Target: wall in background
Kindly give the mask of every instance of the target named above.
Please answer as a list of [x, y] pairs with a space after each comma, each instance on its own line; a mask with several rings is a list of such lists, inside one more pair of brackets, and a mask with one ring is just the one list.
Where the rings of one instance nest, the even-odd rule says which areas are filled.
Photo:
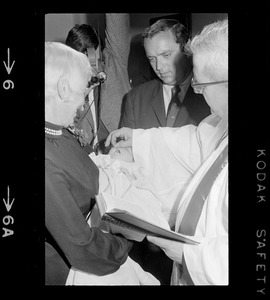
[[[152, 79], [155, 75], [151, 68], [147, 59], [146, 60], [144, 49], [141, 42], [140, 36], [144, 29], [149, 26], [150, 19], [154, 18], [158, 18], [166, 16], [175, 15], [175, 13], [168, 13], [164, 14], [158, 13], [142, 13], [138, 14], [134, 13], [130, 13], [131, 39], [131, 47], [128, 68], [129, 76], [132, 87], [134, 87], [144, 82]], [[104, 40], [104, 31], [105, 23], [104, 14], [47, 14], [45, 17], [45, 41], [57, 41], [65, 43], [66, 36], [71, 28], [76, 24], [90, 24], [100, 33], [100, 37]], [[192, 13], [190, 16], [190, 23], [192, 36], [199, 32], [204, 26], [219, 19], [224, 19], [228, 15], [225, 13]]]
[[[103, 37], [104, 27], [104, 14], [45, 14], [45, 41], [59, 41], [64, 42], [69, 30], [76, 24], [84, 24], [82, 23], [90, 24], [101, 32], [101, 37]], [[143, 29], [149, 26], [149, 20], [152, 18], [161, 17], [165, 15], [168, 16], [176, 13], [167, 14], [156, 13], [148, 14], [149, 13], [141, 14], [130, 13], [130, 17], [131, 33], [132, 37], [136, 35], [141, 33]], [[205, 25], [215, 21], [218, 19], [222, 19], [228, 15], [225, 13], [191, 13], [192, 35], [196, 34]]]
[[225, 13], [193, 13], [192, 16], [192, 36], [193, 36], [199, 32], [205, 25], [212, 23], [218, 20], [221, 20], [229, 16]]

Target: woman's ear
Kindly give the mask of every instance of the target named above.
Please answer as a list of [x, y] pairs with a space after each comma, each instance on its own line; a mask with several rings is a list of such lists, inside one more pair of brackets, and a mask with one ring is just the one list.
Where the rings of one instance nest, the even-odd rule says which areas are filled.
[[58, 92], [60, 99], [65, 100], [63, 101], [67, 101], [69, 99], [70, 91], [71, 91], [70, 88], [69, 81], [65, 78], [59, 78], [57, 85]]

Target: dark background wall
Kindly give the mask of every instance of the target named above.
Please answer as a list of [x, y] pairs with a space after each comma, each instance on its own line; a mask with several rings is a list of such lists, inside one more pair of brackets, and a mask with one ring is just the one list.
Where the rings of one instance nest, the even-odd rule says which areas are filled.
[[[132, 87], [149, 80], [155, 76], [151, 69], [148, 61], [145, 56], [144, 48], [142, 46], [140, 36], [144, 29], [150, 25], [150, 23], [157, 19], [166, 17], [177, 18], [190, 30], [192, 36], [199, 32], [205, 25], [213, 22], [219, 19], [224, 19], [228, 15], [225, 13], [191, 13], [187, 14], [169, 13], [130, 13], [131, 39], [131, 47], [129, 59], [129, 64], [128, 68], [130, 80]], [[69, 30], [76, 24], [88, 24], [92, 26], [100, 33], [100, 37], [104, 40], [104, 28], [105, 24], [104, 19], [104, 14], [47, 14], [45, 17], [45, 41], [56, 41], [65, 42], [65, 40]]]
[[[91, 25], [100, 31], [101, 37], [105, 36], [103, 35], [104, 24], [104, 14], [45, 14], [45, 41], [64, 41], [66, 36], [68, 32], [75, 24], [79, 24], [86, 23]], [[175, 15], [176, 13], [167, 14], [157, 13], [140, 13], [142, 14], [134, 13], [130, 13], [131, 36], [134, 36], [142, 32], [145, 27], [149, 26], [149, 20], [153, 18]], [[192, 35], [196, 34], [203, 26], [214, 21], [227, 17], [227, 13], [191, 13], [191, 27]]]

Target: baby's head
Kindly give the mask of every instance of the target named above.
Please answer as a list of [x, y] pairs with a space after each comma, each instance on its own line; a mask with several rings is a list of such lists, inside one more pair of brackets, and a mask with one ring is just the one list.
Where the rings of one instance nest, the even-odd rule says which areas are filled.
[[126, 148], [118, 148], [112, 147], [109, 152], [109, 154], [112, 159], [128, 162], [133, 162], [133, 156], [132, 151], [130, 147]]

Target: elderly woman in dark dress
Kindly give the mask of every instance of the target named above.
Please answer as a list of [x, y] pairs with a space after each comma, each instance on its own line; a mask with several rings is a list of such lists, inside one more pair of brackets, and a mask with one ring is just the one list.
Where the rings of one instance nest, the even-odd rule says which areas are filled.
[[[72, 123], [78, 108], [82, 105], [91, 88], [87, 87], [88, 82], [91, 78], [92, 70], [86, 56], [61, 43], [46, 42], [45, 47], [45, 173], [45, 213], [46, 237], [45, 241], [46, 263], [46, 285], [65, 285], [71, 268], [98, 276], [102, 280], [102, 276], [117, 272], [128, 260], [128, 253], [133, 243], [122, 237], [105, 232], [97, 228], [91, 228], [88, 224], [86, 218], [93, 205], [93, 198], [98, 192], [98, 177], [99, 172], [97, 167], [80, 146], [76, 138], [66, 128]], [[141, 284], [139, 279], [134, 280], [133, 274], [127, 284]], [[130, 277], [127, 272], [126, 278]]]

